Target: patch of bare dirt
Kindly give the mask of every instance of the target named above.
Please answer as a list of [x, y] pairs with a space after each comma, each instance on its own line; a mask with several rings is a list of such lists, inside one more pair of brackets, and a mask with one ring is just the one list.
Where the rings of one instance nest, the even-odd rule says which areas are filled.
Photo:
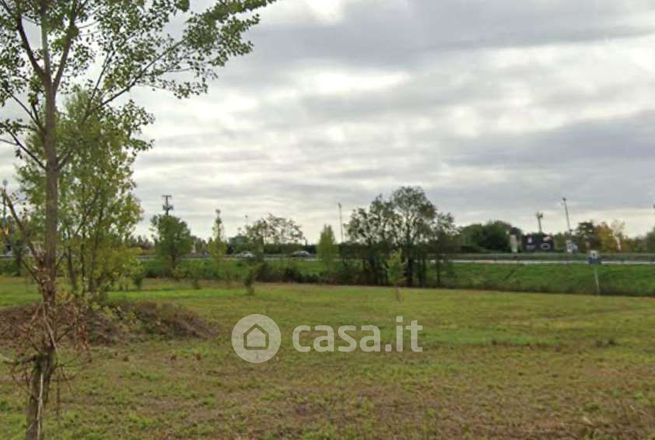
[[[89, 308], [84, 315], [90, 343], [98, 345], [111, 345], [123, 342], [150, 337], [160, 337], [168, 339], [186, 339], [190, 338], [209, 339], [217, 336], [214, 328], [195, 313], [180, 306], [169, 304], [160, 304], [152, 302], [131, 302], [126, 301]], [[0, 345], [6, 345], [11, 346], [29, 326], [36, 309], [36, 305], [19, 306], [0, 310]]]

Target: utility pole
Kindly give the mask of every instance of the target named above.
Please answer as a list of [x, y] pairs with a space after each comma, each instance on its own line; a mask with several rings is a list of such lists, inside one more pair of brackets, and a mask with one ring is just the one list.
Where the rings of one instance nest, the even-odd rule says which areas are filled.
[[538, 223], [539, 234], [543, 234], [542, 221], [544, 217], [544, 215], [542, 212], [538, 212], [537, 211], [536, 216]]
[[573, 242], [573, 231], [571, 227], [570, 214], [569, 216], [568, 202], [566, 197], [563, 197], [563, 206], [564, 206], [567, 225], [568, 231], [568, 237], [566, 240], [566, 244], [567, 252], [571, 254], [577, 253], [578, 249], [577, 245]]
[[563, 204], [565, 211], [566, 218], [568, 231], [570, 236], [572, 236], [573, 232], [571, 226], [569, 211], [568, 206], [568, 202], [566, 197], [565, 197], [561, 200], [563, 200]]
[[170, 200], [174, 197], [171, 195], [163, 195], [162, 197], [164, 200], [163, 210], [164, 210], [166, 216], [169, 216], [170, 211], [174, 211], [174, 206], [170, 204]]
[[343, 221], [342, 205], [339, 201], [338, 206], [339, 210], [340, 230], [340, 234], [341, 242], [343, 245], [344, 240]]

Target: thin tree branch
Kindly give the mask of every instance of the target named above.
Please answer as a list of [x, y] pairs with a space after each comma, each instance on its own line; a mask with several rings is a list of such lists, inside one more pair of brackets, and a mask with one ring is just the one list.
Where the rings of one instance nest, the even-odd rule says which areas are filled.
[[14, 13], [5, 0], [0, 0], [0, 5], [7, 13], [10, 17], [14, 17]]
[[10, 97], [19, 105], [30, 118], [40, 131], [43, 131], [44, 129], [42, 125], [38, 116], [38, 113], [33, 105], [32, 109], [28, 108], [19, 98], [12, 93], [10, 93]]
[[71, 10], [69, 18], [69, 23], [64, 44], [64, 48], [60, 60], [53, 84], [54, 90], [58, 90], [60, 84], [66, 67], [72, 46], [75, 23], [78, 12], [78, 1], [74, 0], [71, 6]]
[[[41, 49], [43, 57], [44, 67], [44, 83], [47, 82], [49, 86], [52, 87], [53, 85], [51, 81], [52, 77], [52, 73], [50, 49], [48, 38], [49, 29], [47, 29], [47, 25], [48, 19], [47, 15], [48, 9], [48, 0], [40, 0], [40, 16], [41, 20], [40, 24], [41, 36]], [[54, 92], [54, 87], [52, 91]]]
[[20, 151], [21, 151], [28, 155], [40, 168], [45, 170], [45, 164], [24, 144], [20, 140], [14, 132], [8, 131], [8, 134], [13, 138], [13, 142], [8, 141], [0, 139], [0, 142], [6, 143], [18, 147]]
[[150, 69], [166, 56], [178, 48], [183, 42], [179, 41], [160, 54], [144, 66], [126, 86], [100, 102], [98, 108], [104, 107], [106, 105], [117, 99], [124, 94], [128, 92], [150, 73]]
[[[89, 101], [90, 105], [87, 110], [82, 121], [84, 123], [89, 116], [114, 101], [132, 89], [144, 78], [150, 73], [150, 69], [160, 61], [167, 55], [179, 47], [183, 41], [179, 41], [165, 51], [160, 54], [143, 67], [127, 85], [113, 94], [101, 100], [97, 105], [93, 105], [95, 99], [95, 95], [100, 88], [101, 82], [106, 73], [109, 66], [109, 62], [113, 57], [115, 50], [112, 50], [105, 59], [102, 70], [97, 79]], [[74, 148], [70, 148], [58, 157], [59, 163], [59, 168], [62, 169], [68, 162], [73, 154]]]
[[[84, 211], [82, 215], [82, 219], [75, 230], [73, 234], [69, 235], [72, 237], [77, 236], [81, 230], [87, 223], [93, 208], [95, 205], [100, 195], [101, 190], [98, 188], [95, 192], [94, 196], [90, 203], [86, 206]], [[62, 254], [57, 261], [57, 266], [59, 266], [63, 260], [66, 255]]]
[[[110, 64], [114, 57], [116, 53], [116, 49], [112, 45], [112, 48], [104, 59], [101, 71], [97, 78], [89, 99], [89, 104], [95, 100], [97, 92], [98, 92], [101, 84], [108, 70]], [[86, 119], [90, 106], [86, 110], [84, 119]]]
[[17, 12], [16, 17], [16, 22], [17, 30], [19, 34], [23, 47], [27, 54], [29, 60], [32, 67], [44, 83], [46, 79], [45, 73], [42, 67], [38, 62], [36, 58], [35, 54], [31, 46], [22, 22], [23, 18], [21, 16], [20, 12]]

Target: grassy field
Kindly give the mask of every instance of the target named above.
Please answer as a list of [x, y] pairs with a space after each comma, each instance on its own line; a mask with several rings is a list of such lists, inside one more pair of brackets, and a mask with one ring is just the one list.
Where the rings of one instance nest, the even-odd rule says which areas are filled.
[[[566, 264], [562, 265], [542, 264], [525, 265], [501, 264], [453, 263], [449, 270], [444, 272], [442, 280], [444, 286], [456, 289], [496, 290], [517, 292], [566, 293], [596, 294], [596, 289], [593, 267], [586, 264]], [[647, 265], [605, 265], [597, 267], [602, 295], [655, 296], [655, 266]], [[298, 273], [305, 280], [294, 280], [314, 282], [319, 279], [324, 269], [320, 261], [282, 259], [269, 261], [268, 264], [278, 272], [284, 272], [284, 268], [293, 268], [292, 272]], [[238, 278], [243, 278], [248, 266], [241, 260], [229, 260], [225, 262], [228, 271]], [[433, 265], [429, 265], [428, 283], [435, 284], [436, 276]], [[211, 261], [200, 262], [196, 261], [188, 264], [204, 264], [211, 267]], [[275, 278], [274, 281], [286, 281]]]
[[[447, 288], [521, 292], [596, 294], [593, 267], [585, 264], [570, 264], [560, 265], [544, 264], [522, 265], [510, 264], [456, 263], [451, 265], [450, 270], [443, 272], [442, 285]], [[602, 295], [648, 296], [655, 297], [655, 266], [647, 265], [606, 265], [597, 267]], [[325, 277], [323, 264], [319, 261], [307, 260], [281, 259], [266, 261], [273, 274], [267, 281], [287, 282], [285, 281], [316, 283]], [[234, 280], [243, 280], [250, 267], [244, 260], [225, 260], [221, 275]], [[187, 269], [194, 268], [199, 279], [218, 279], [214, 266], [210, 260], [188, 260], [182, 265]], [[149, 276], [155, 278], [162, 276], [162, 264], [153, 260], [143, 262]], [[428, 267], [428, 285], [436, 286], [436, 277], [433, 264]], [[341, 282], [337, 279], [337, 284], [346, 284], [350, 281]], [[285, 277], [285, 272], [291, 273], [292, 277]]]
[[[178, 303], [197, 312], [218, 328], [219, 336], [213, 340], [166, 340], [156, 339], [93, 349], [93, 363], [79, 371], [71, 389], [62, 389], [62, 414], [49, 419], [48, 427], [51, 439], [257, 439], [298, 438], [309, 439], [366, 438], [540, 439], [544, 438], [655, 439], [655, 301], [647, 298], [606, 297], [429, 290], [406, 290], [404, 301], [398, 304], [389, 288], [325, 287], [306, 285], [259, 285], [255, 297], [245, 296], [242, 289], [208, 285], [194, 291], [187, 285], [148, 281], [143, 292], [115, 293], [112, 298], [144, 299]], [[299, 324], [354, 325], [373, 324], [382, 327], [382, 342], [392, 342], [396, 314], [425, 326], [420, 338], [424, 353], [298, 353], [291, 348], [290, 331]], [[284, 339], [278, 356], [267, 364], [253, 365], [240, 360], [232, 351], [229, 332], [242, 316], [260, 312], [278, 321]], [[21, 438], [23, 397], [4, 367], [0, 367], [0, 439]], [[33, 288], [22, 280], [0, 278], [0, 308], [35, 300]]]

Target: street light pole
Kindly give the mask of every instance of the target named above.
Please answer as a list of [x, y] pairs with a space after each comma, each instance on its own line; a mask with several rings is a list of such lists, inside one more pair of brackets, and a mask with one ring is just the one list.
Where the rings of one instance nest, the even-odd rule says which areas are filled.
[[567, 224], [569, 235], [572, 235], [573, 232], [571, 226], [569, 211], [568, 206], [568, 202], [566, 197], [565, 197], [561, 200], [563, 200], [563, 204], [564, 206]]
[[543, 221], [544, 215], [542, 212], [538, 212], [537, 211], [536, 216], [538, 222], [539, 234], [543, 234], [542, 219]]

